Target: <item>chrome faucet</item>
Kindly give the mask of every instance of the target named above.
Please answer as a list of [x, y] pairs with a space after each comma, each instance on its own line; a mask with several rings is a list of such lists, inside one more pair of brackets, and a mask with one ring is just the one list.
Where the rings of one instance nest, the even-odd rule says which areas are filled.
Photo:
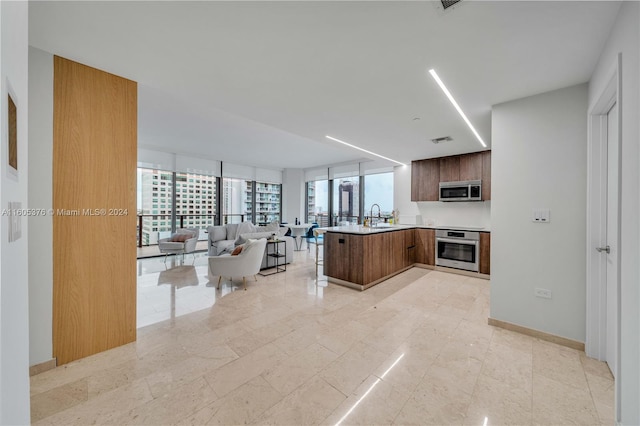
[[371, 226], [373, 226], [373, 210], [374, 206], [377, 206], [378, 208], [378, 219], [382, 218], [381, 217], [381, 210], [380, 206], [376, 203], [371, 206], [370, 215]]

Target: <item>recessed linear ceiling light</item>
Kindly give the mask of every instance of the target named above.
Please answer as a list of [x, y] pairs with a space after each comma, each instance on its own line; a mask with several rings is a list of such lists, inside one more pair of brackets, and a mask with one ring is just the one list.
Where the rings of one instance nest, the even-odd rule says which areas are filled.
[[463, 119], [476, 137], [482, 145], [482, 146], [486, 148], [486, 145], [478, 133], [464, 113], [451, 94], [442, 81], [439, 77], [434, 69], [430, 69], [429, 72], [458, 112]]
[[378, 157], [398, 164], [404, 166], [406, 166], [406, 164], [392, 159], [373, 152], [359, 147], [349, 143], [343, 141], [338, 139], [331, 136], [326, 135], [325, 137], [329, 139], [345, 145], [350, 147], [361, 151]]

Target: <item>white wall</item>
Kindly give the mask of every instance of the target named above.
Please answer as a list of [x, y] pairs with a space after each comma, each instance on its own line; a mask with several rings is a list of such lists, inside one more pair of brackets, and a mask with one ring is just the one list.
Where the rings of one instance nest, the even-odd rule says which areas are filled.
[[306, 200], [305, 193], [305, 181], [303, 169], [285, 169], [282, 174], [283, 178], [282, 193], [282, 222], [294, 223], [296, 217], [302, 222], [306, 222], [305, 211], [305, 204]]
[[435, 202], [422, 202], [418, 203], [418, 208], [423, 219], [423, 223], [427, 225], [431, 224], [441, 226], [465, 226], [490, 229], [491, 219], [491, 201], [477, 202]]
[[[29, 162], [29, 180], [31, 184], [28, 189], [29, 204], [30, 208], [41, 208], [48, 209], [52, 207], [53, 140], [53, 55], [30, 46], [29, 51], [29, 145], [30, 149]], [[29, 360], [30, 366], [52, 360], [53, 273], [53, 218], [49, 216], [34, 216], [29, 219], [29, 331], [30, 353]]]
[[403, 166], [394, 167], [394, 207], [400, 211], [399, 222], [402, 224], [416, 224], [416, 216], [421, 214], [417, 203], [411, 201], [411, 165]]
[[618, 52], [622, 52], [622, 81], [621, 106], [622, 116], [621, 219], [621, 317], [622, 315], [620, 364], [621, 370], [621, 391], [619, 396], [621, 405], [621, 424], [632, 425], [640, 424], [640, 339], [640, 239], [640, 222], [638, 218], [640, 209], [640, 151], [639, 147], [640, 139], [639, 121], [640, 111], [640, 5], [636, 2], [623, 2], [619, 14], [611, 34], [604, 48], [589, 85], [589, 106], [593, 105], [606, 84]]
[[[492, 114], [492, 189], [491, 224], [492, 230], [491, 253], [491, 317], [500, 320], [583, 342], [585, 338], [586, 291], [585, 286], [586, 269], [585, 248], [586, 207], [587, 85], [583, 84], [494, 106]], [[550, 223], [533, 223], [531, 217], [533, 208], [550, 208]], [[536, 287], [552, 290], [552, 300], [537, 298], [533, 293]]]
[[420, 215], [424, 224], [452, 226], [459, 226], [480, 227], [490, 229], [491, 223], [491, 201], [481, 202], [415, 202], [411, 202], [411, 165], [394, 168], [394, 206], [400, 210], [400, 224], [416, 224], [416, 216]]
[[[28, 222], [22, 219], [22, 237], [15, 242], [8, 243], [8, 219], [3, 214], [0, 218], [0, 418], [0, 424], [26, 424], [30, 423], [29, 357], [28, 256]], [[2, 1], [0, 5], [0, 42], [1, 118], [6, 121], [7, 113], [7, 92], [9, 83], [17, 110], [18, 166], [18, 179], [8, 176], [7, 155], [7, 126], [3, 124], [0, 144], [2, 151], [0, 165], [0, 206], [3, 210], [8, 207], [8, 201], [21, 202], [24, 209], [28, 207], [27, 189], [28, 177], [28, 28], [28, 2], [8, 2]]]

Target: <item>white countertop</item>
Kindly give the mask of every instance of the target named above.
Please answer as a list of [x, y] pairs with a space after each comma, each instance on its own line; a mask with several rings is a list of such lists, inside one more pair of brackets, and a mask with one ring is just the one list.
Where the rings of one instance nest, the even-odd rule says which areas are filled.
[[400, 224], [396, 225], [384, 224], [378, 225], [380, 226], [366, 227], [359, 225], [353, 225], [318, 228], [320, 231], [327, 232], [344, 233], [366, 235], [399, 230], [420, 228], [425, 229], [442, 229], [459, 230], [483, 232], [490, 232], [489, 228], [467, 227], [455, 226], [433, 225], [429, 226], [425, 225], [404, 225]]

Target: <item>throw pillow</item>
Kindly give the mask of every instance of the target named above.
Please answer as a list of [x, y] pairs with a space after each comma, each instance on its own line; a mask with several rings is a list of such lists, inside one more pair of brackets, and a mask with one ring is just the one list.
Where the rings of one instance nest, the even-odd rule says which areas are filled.
[[252, 233], [245, 233], [241, 234], [235, 242], [236, 245], [244, 244], [245, 243], [250, 239], [270, 238], [273, 234], [273, 232], [254, 232]]
[[284, 237], [287, 233], [289, 231], [289, 227], [285, 226], [280, 226], [277, 232], [277, 235], [280, 237]]
[[225, 226], [213, 226], [208, 228], [209, 237], [212, 242], [214, 242], [227, 239], [227, 230]]
[[237, 238], [237, 234], [238, 224], [226, 224], [225, 226], [227, 231], [225, 240], [234, 240]]
[[181, 233], [177, 234], [175, 234], [171, 239], [170, 241], [173, 242], [184, 242], [191, 237], [191, 234]]
[[235, 238], [228, 236], [228, 239], [236, 239], [242, 234], [256, 232], [255, 226], [252, 222], [248, 221], [241, 222], [243, 223], [238, 224], [235, 236], [234, 235]]
[[267, 231], [278, 232], [279, 228], [279, 222], [277, 221], [273, 221], [266, 225]]
[[234, 256], [239, 255], [242, 251], [244, 247], [244, 245], [239, 245], [232, 251], [231, 255]]

